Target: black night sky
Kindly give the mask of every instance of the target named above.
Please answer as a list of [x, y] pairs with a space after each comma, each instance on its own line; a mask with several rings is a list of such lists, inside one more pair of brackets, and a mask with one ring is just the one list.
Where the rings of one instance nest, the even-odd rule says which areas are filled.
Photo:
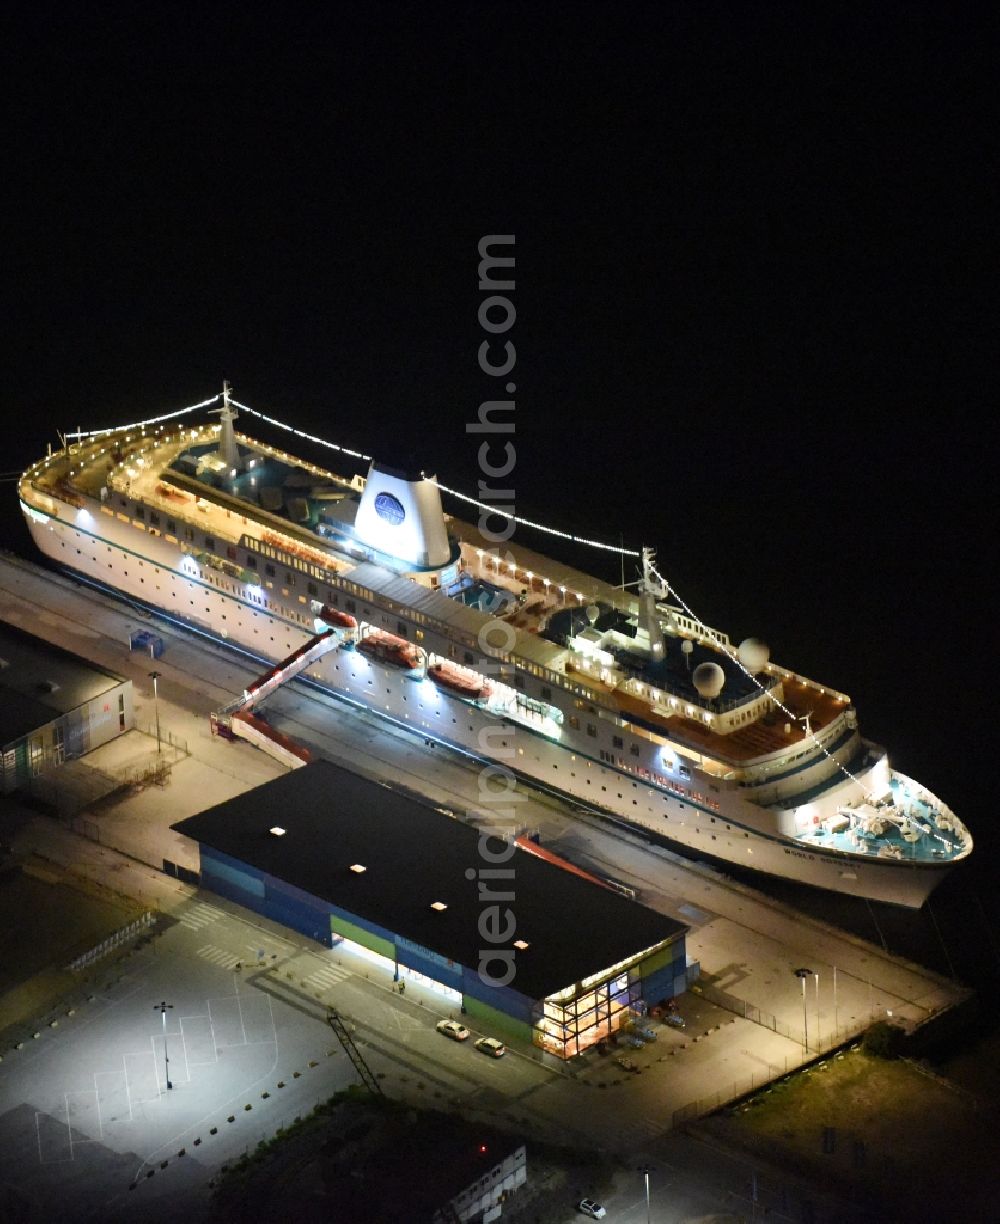
[[[519, 512], [589, 536], [657, 546], [662, 566], [701, 617], [739, 637], [760, 633], [781, 661], [853, 695], [866, 733], [961, 813], [979, 844], [974, 862], [935, 894], [935, 912], [964, 977], [995, 975], [982, 906], [1000, 929], [995, 893], [995, 634], [986, 609], [997, 547], [990, 395], [996, 346], [997, 20], [985, 7], [884, 3], [870, 6], [694, 3], [626, 6], [473, 4], [192, 7], [32, 6], [7, 21], [2, 199], [6, 357], [1, 387], [9, 470], [25, 467], [60, 430], [125, 422], [200, 400], [231, 378], [239, 399], [307, 429], [474, 490], [477, 441], [463, 428], [496, 387], [478, 368], [477, 240], [490, 232], [516, 235], [517, 464], [513, 477]], [[889, 915], [884, 928], [893, 942], [942, 960], [926, 916]], [[0, 522], [9, 548], [30, 552], [9, 483]], [[865, 910], [844, 917], [874, 939]]]

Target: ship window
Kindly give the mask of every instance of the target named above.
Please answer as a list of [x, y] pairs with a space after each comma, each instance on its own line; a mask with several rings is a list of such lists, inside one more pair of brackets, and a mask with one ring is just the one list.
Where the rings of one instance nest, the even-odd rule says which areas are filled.
[[587, 723], [587, 735], [590, 737], [596, 737], [597, 732], [595, 725]]
[[639, 756], [639, 745], [633, 742], [630, 747], [630, 751], [631, 755], [635, 756]]
[[401, 621], [397, 621], [397, 631], [398, 635], [402, 637], [406, 637], [408, 632], [407, 627], [405, 623]]
[[580, 725], [579, 720], [575, 715], [568, 716], [568, 722], [570, 727], [575, 730], [578, 730]]
[[416, 629], [415, 636], [417, 640], [423, 640], [424, 634], [422, 630]]
[[214, 538], [206, 535], [204, 539], [204, 542], [206, 549], [213, 550], [215, 549], [215, 542]]
[[176, 531], [176, 525], [174, 520], [168, 518], [166, 521], [166, 529], [168, 532], [175, 533]]
[[307, 591], [309, 595], [314, 597], [318, 596], [318, 590], [316, 584], [312, 582], [307, 582]]
[[246, 557], [246, 567], [255, 571], [257, 567], [257, 559], [253, 555], [248, 553]]
[[464, 654], [464, 662], [470, 665], [474, 663], [474, 656], [472, 652], [466, 651]]
[[194, 541], [194, 534], [193, 529], [185, 527], [184, 532], [184, 536], [187, 541], [192, 542]]
[[345, 600], [345, 609], [349, 612], [353, 613], [356, 612], [356, 604], [354, 600]]
[[160, 517], [158, 513], [154, 511], [150, 511], [149, 520], [150, 523], [158, 526], [160, 523]]
[[290, 573], [286, 571], [285, 577], [285, 581], [289, 586], [293, 586], [295, 583], [295, 577]]
[[513, 678], [513, 684], [515, 688], [519, 690], [523, 690], [525, 686], [523, 677], [519, 675], [515, 675]]
[[623, 747], [623, 738], [619, 736], [612, 736], [613, 748], [622, 749]]
[[551, 700], [552, 694], [551, 687], [543, 686], [541, 689], [541, 695], [542, 699], [547, 700]]
[[267, 563], [265, 565], [265, 572], [267, 576], [271, 577], [275, 577], [276, 571], [274, 565]]
[[229, 545], [226, 549], [227, 556], [230, 560], [237, 561], [237, 549], [233, 546]]

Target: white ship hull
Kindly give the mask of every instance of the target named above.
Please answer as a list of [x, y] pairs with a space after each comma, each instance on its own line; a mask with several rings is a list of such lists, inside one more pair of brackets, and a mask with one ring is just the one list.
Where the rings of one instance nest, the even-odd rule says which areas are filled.
[[[833, 891], [918, 908], [954, 863], [912, 862], [822, 849], [783, 835], [788, 813], [748, 801], [744, 788], [690, 770], [683, 785], [672, 781], [668, 789], [636, 775], [654, 773], [659, 766], [651, 759], [621, 770], [598, 759], [592, 744], [564, 732], [558, 739], [515, 721], [498, 722], [497, 714], [364, 658], [360, 651], [332, 650], [305, 673], [321, 684], [413, 729], [480, 757], [493, 757], [515, 772], [699, 856]], [[55, 562], [275, 661], [287, 656], [314, 632], [305, 598], [269, 593], [263, 600], [230, 578], [200, 568], [177, 545], [87, 498], [77, 507], [28, 493], [27, 522], [37, 548]], [[884, 755], [877, 756], [859, 780], [889, 771]], [[780, 797], [781, 782], [766, 785], [765, 803]], [[861, 744], [856, 737], [835, 754], [844, 759]]]

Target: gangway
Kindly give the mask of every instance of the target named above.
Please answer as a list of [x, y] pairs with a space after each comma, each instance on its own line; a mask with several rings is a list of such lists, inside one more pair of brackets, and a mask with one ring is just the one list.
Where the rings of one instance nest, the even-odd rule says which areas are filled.
[[309, 762], [311, 755], [307, 749], [273, 728], [262, 718], [252, 713], [253, 709], [280, 686], [293, 678], [326, 653], [341, 644], [341, 636], [335, 629], [328, 626], [309, 639], [288, 656], [258, 677], [241, 695], [210, 715], [212, 733], [231, 739], [240, 738], [252, 743], [281, 763], [296, 768]]

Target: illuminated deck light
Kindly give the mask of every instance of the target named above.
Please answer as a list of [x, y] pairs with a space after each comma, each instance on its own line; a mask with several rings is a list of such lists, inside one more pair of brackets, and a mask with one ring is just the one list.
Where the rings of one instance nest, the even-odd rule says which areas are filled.
[[278, 826], [274, 826], [269, 829], [269, 832], [276, 837], [280, 837], [285, 835], [286, 831], [283, 827]]
[[361, 874], [367, 871], [366, 866], [359, 864], [352, 864], [349, 868], [350, 871], [357, 874]]
[[524, 940], [519, 939], [515, 940], [513, 946], [521, 950], [526, 950], [530, 946], [528, 942]]
[[447, 904], [440, 901], [436, 901], [431, 904], [430, 908], [440, 912], [445, 910], [448, 908]]

